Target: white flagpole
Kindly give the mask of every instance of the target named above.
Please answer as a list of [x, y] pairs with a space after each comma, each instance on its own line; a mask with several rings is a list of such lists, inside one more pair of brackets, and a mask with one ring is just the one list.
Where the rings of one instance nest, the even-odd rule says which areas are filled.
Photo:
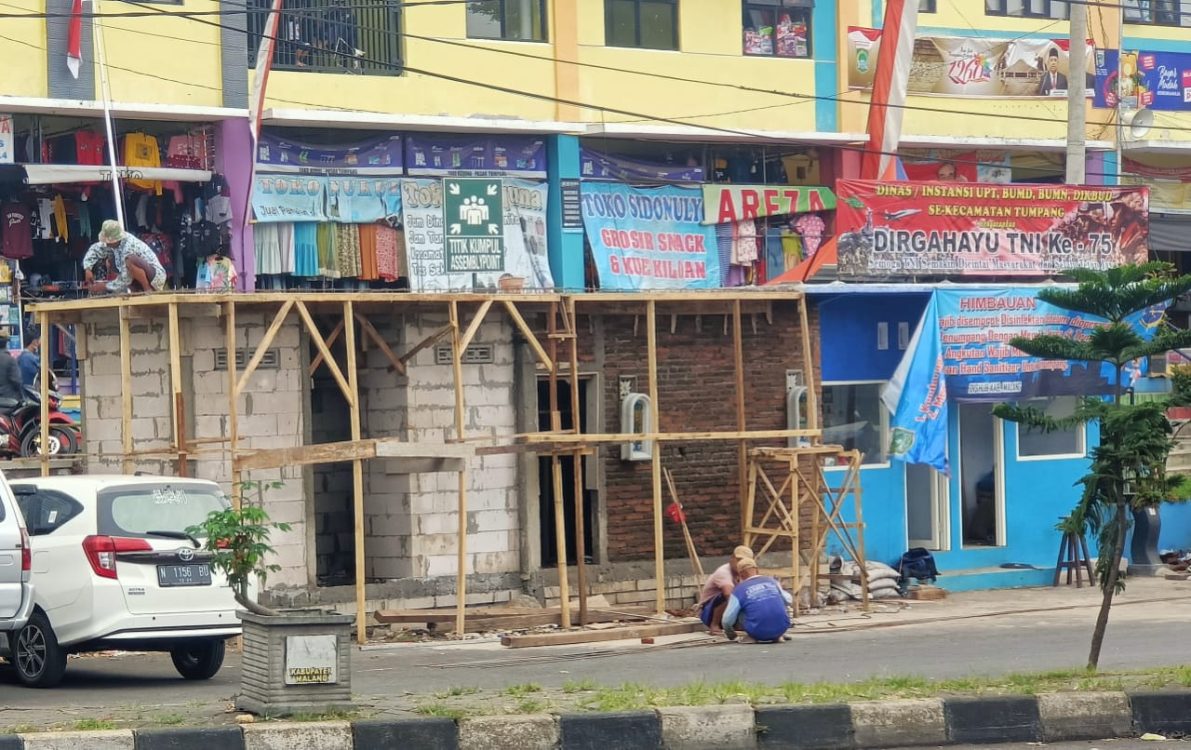
[[115, 139], [111, 111], [111, 97], [104, 43], [104, 39], [99, 11], [100, 0], [91, 0], [92, 16], [94, 28], [94, 42], [99, 70], [101, 95], [108, 146], [112, 185], [115, 195], [116, 218], [123, 228], [125, 221], [122, 189], [121, 185], [117, 143]]

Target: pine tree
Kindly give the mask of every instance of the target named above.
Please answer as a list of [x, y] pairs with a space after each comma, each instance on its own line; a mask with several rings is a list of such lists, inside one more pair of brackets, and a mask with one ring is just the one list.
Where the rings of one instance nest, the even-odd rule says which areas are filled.
[[1191, 481], [1181, 476], [1167, 476], [1165, 463], [1174, 443], [1166, 409], [1190, 400], [1180, 387], [1170, 398], [1136, 403], [1123, 401], [1122, 372], [1131, 361], [1191, 346], [1191, 331], [1177, 330], [1164, 324], [1148, 342], [1125, 320], [1135, 314], [1191, 291], [1191, 276], [1176, 276], [1171, 264], [1152, 262], [1105, 270], [1075, 269], [1067, 274], [1077, 282], [1077, 287], [1040, 290], [1037, 298], [1068, 311], [1098, 316], [1108, 321], [1091, 329], [1086, 340], [1051, 334], [1013, 339], [1010, 344], [1030, 356], [1111, 365], [1115, 372], [1115, 388], [1110, 398], [1084, 397], [1072, 418], [1055, 419], [1036, 408], [1002, 403], [993, 412], [999, 417], [1045, 431], [1070, 428], [1096, 420], [1100, 426], [1100, 444], [1092, 450], [1090, 471], [1080, 481], [1082, 496], [1067, 522], [1073, 530], [1094, 533], [1098, 539], [1097, 576], [1102, 592], [1102, 601], [1092, 637], [1087, 668], [1096, 670], [1115, 592], [1125, 587], [1119, 571], [1130, 521], [1128, 508], [1141, 509], [1191, 496]]

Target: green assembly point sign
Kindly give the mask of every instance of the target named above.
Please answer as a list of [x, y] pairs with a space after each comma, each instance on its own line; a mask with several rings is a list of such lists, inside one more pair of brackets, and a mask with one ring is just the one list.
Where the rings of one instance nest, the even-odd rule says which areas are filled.
[[452, 273], [504, 271], [503, 185], [501, 179], [469, 178], [443, 178], [443, 195], [446, 272]]

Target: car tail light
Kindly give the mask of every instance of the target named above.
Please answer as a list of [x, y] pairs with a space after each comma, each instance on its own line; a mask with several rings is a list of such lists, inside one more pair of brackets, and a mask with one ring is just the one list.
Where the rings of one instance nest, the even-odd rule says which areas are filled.
[[32, 567], [32, 555], [30, 538], [26, 529], [22, 527], [21, 530], [22, 572], [30, 572]]
[[117, 579], [116, 555], [121, 552], [152, 551], [152, 547], [149, 542], [143, 539], [103, 536], [87, 536], [83, 542], [83, 548], [86, 556], [95, 574], [100, 577], [112, 579]]

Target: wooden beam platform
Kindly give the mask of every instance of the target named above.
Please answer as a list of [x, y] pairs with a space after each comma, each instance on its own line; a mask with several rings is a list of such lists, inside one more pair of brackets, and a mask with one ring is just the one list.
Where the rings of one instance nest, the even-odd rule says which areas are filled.
[[570, 645], [621, 640], [634, 640], [647, 637], [656, 637], [701, 632], [707, 628], [702, 622], [695, 620], [683, 620], [672, 623], [644, 625], [594, 630], [583, 630], [543, 634], [506, 636], [502, 638], [502, 645], [511, 648], [523, 648], [545, 646]]

